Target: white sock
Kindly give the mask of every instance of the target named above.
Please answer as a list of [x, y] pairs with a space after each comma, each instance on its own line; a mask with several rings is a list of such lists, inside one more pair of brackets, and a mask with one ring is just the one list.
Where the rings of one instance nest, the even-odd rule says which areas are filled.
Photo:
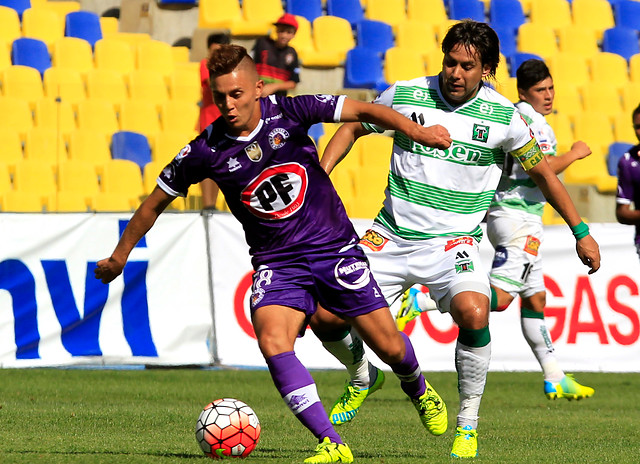
[[543, 371], [544, 379], [553, 382], [559, 382], [565, 375], [558, 363], [554, 353], [554, 348], [543, 318], [533, 317], [521, 317], [521, 324], [522, 332], [532, 351], [539, 363]]
[[458, 373], [458, 384], [460, 400], [460, 409], [457, 419], [457, 426], [463, 427], [469, 425], [473, 429], [477, 429], [480, 403], [486, 382], [490, 359], [491, 351], [491, 342], [482, 347], [472, 347], [464, 345], [458, 341], [456, 346], [455, 359], [456, 369]]
[[351, 383], [355, 388], [362, 389], [369, 388], [370, 384], [375, 381], [376, 375], [376, 367], [369, 362], [366, 356], [362, 340], [353, 327], [344, 339], [337, 341], [323, 341], [323, 346], [346, 367], [351, 379]]

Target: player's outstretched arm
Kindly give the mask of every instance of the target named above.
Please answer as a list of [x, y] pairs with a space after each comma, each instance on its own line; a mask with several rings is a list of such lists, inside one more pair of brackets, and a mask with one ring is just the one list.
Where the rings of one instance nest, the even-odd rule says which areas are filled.
[[171, 202], [174, 198], [156, 186], [152, 192], [142, 203], [138, 208], [129, 222], [111, 256], [108, 258], [98, 261], [94, 273], [96, 278], [101, 280], [105, 284], [110, 282], [121, 274], [131, 251], [142, 237], [150, 230], [157, 218], [162, 212]]
[[344, 123], [332, 137], [326, 147], [320, 161], [321, 166], [329, 175], [334, 168], [350, 151], [353, 145], [358, 138], [369, 133], [371, 133], [358, 122]]
[[589, 274], [596, 272], [600, 266], [600, 256], [599, 247], [597, 243], [589, 233], [588, 228], [582, 221], [569, 195], [564, 186], [544, 158], [543, 160], [527, 171], [531, 177], [536, 183], [546, 198], [549, 202], [571, 228], [576, 238], [576, 251], [581, 261], [590, 268]]
[[564, 171], [569, 165], [578, 160], [583, 159], [590, 155], [592, 152], [589, 146], [584, 141], [575, 141], [572, 145], [569, 151], [559, 156], [551, 156], [549, 155], [545, 157], [554, 172], [558, 174]]

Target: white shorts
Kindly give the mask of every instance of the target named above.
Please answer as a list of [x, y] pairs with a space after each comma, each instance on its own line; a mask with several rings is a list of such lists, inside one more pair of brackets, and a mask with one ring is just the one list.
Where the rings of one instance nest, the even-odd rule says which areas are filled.
[[408, 288], [415, 284], [422, 284], [428, 287], [431, 296], [436, 302], [441, 312], [449, 312], [451, 299], [457, 294], [464, 291], [472, 291], [484, 294], [490, 299], [490, 287], [487, 273], [482, 264], [477, 243], [472, 237], [439, 238], [417, 241], [404, 240], [375, 225], [375, 230], [369, 230], [360, 242], [370, 262], [370, 268], [390, 306]]
[[541, 221], [523, 221], [521, 217], [517, 218], [490, 215], [487, 225], [487, 236], [495, 250], [490, 277], [491, 284], [514, 296], [518, 294], [523, 297], [529, 297], [537, 293], [545, 291], [542, 269], [542, 257], [539, 250], [543, 240], [543, 227]]

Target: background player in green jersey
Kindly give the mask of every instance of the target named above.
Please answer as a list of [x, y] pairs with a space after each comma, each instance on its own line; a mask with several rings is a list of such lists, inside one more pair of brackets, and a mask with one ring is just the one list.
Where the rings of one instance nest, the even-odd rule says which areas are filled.
[[[439, 75], [394, 83], [375, 102], [390, 106], [408, 117], [428, 125], [436, 121], [447, 128], [453, 141], [450, 148], [443, 150], [430, 149], [411, 142], [399, 134], [395, 134], [386, 198], [370, 232], [361, 240], [371, 264], [371, 268], [387, 300], [392, 302], [414, 283], [426, 284], [441, 311], [450, 313], [460, 329], [455, 351], [460, 400], [456, 431], [451, 453], [455, 457], [475, 457], [477, 453], [477, 434], [478, 414], [490, 360], [490, 336], [488, 326], [490, 299], [490, 282], [479, 258], [478, 243], [483, 233], [479, 225], [493, 197], [501, 175], [505, 154], [513, 156], [529, 174], [576, 235], [578, 257], [595, 272], [599, 268], [600, 258], [597, 242], [589, 235], [564, 187], [546, 161], [527, 125], [509, 101], [484, 83], [485, 79], [494, 77], [499, 60], [499, 39], [487, 24], [466, 20], [451, 27], [443, 40], [442, 49], [444, 53], [442, 71]], [[330, 341], [324, 345], [348, 368], [353, 384], [331, 410], [330, 419], [336, 424], [351, 420], [365, 397], [381, 385], [373, 377], [380, 372], [362, 367], [370, 365], [365, 356], [348, 352], [358, 336], [336, 317], [320, 309], [311, 323], [320, 339]], [[322, 165], [329, 173], [357, 138], [379, 129], [375, 125], [343, 124], [325, 150]], [[333, 321], [336, 332], [321, 332], [316, 324], [317, 320], [327, 324]], [[352, 387], [368, 381], [368, 388]], [[342, 340], [337, 336], [338, 328], [343, 330]], [[432, 414], [439, 414], [435, 405]]]

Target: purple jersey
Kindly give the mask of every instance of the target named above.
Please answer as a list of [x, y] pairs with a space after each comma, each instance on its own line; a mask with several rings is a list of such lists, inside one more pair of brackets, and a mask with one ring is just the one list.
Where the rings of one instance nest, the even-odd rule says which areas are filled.
[[[640, 145], [636, 145], [623, 155], [618, 164], [618, 184], [616, 200], [617, 204], [629, 204], [633, 203], [636, 209], [640, 207], [640, 156], [639, 158]], [[636, 245], [640, 245], [640, 225], [636, 225], [636, 232], [635, 241]]]
[[225, 121], [221, 117], [205, 129], [198, 137], [188, 144], [162, 172], [157, 181], [160, 188], [172, 196], [186, 196], [189, 186], [207, 178], [213, 179], [221, 189], [232, 213], [242, 223], [255, 267], [277, 256], [317, 252], [343, 245], [357, 239], [356, 233], [328, 176], [320, 166], [316, 147], [307, 134], [309, 127], [316, 122], [337, 122], [340, 117], [344, 98], [330, 95], [303, 95], [291, 98], [273, 96], [261, 99], [261, 121], [249, 136], [237, 137], [227, 134]]

